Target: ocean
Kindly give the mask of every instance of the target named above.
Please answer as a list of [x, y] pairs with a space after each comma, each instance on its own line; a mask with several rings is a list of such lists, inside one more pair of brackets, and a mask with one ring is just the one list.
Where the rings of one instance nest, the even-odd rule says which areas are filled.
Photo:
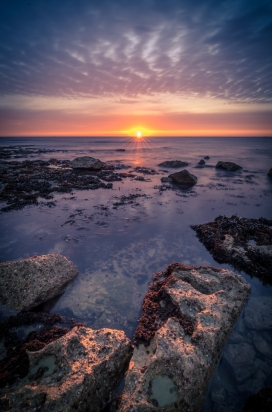
[[[0, 146], [21, 146], [31, 149], [25, 158], [11, 158], [6, 160], [23, 160], [48, 159], [70, 160], [80, 156], [91, 156], [118, 167], [121, 172], [133, 171], [135, 176], [113, 182], [113, 189], [74, 190], [70, 193], [55, 193], [52, 203], [39, 198], [39, 204], [0, 214], [1, 235], [0, 244], [0, 262], [22, 259], [37, 254], [60, 253], [75, 263], [79, 270], [79, 274], [69, 289], [63, 295], [42, 306], [42, 310], [75, 318], [93, 328], [107, 327], [124, 330], [132, 340], [141, 312], [141, 304], [154, 273], [165, 270], [168, 264], [177, 261], [189, 265], [207, 265], [232, 269], [230, 265], [217, 263], [197, 237], [191, 226], [212, 221], [219, 215], [272, 219], [272, 178], [266, 174], [272, 166], [272, 138], [165, 138], [145, 137], [138, 139], [130, 137], [54, 138], [0, 138]], [[259, 328], [257, 332], [245, 326], [243, 311], [232, 333], [207, 392], [204, 411], [241, 411], [246, 398], [267, 385], [272, 385], [272, 330]], [[167, 184], [163, 186], [160, 179], [177, 170], [157, 166], [165, 160], [180, 160], [188, 162], [186, 169], [197, 177], [197, 184], [190, 189], [171, 189]], [[235, 371], [227, 362], [224, 356], [229, 345], [239, 344], [242, 338], [247, 344], [249, 361], [253, 371], [237, 383]], [[258, 278], [239, 272], [251, 285], [252, 290], [247, 305], [272, 294], [272, 286], [264, 285]], [[213, 168], [219, 160], [238, 163], [243, 168], [236, 172], [228, 172]], [[256, 341], [256, 332], [269, 349], [261, 351]], [[209, 156], [204, 168], [195, 167], [204, 156]], [[157, 174], [145, 174], [136, 167], [153, 169]]]

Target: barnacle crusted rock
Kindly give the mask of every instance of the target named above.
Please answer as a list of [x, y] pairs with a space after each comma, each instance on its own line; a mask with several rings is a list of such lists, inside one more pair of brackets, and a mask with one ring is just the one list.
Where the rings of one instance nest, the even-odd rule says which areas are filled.
[[230, 217], [224, 216], [219, 216], [212, 222], [191, 226], [197, 232], [197, 236], [201, 242], [205, 245], [216, 261], [220, 263], [230, 263], [239, 270], [243, 270], [249, 274], [260, 278], [265, 283], [272, 283], [272, 275], [271, 271], [272, 263], [272, 220], [268, 220], [264, 218], [256, 219], [252, 219], [240, 217], [234, 215]]
[[18, 261], [5, 262], [0, 264], [0, 302], [9, 308], [19, 311], [24, 310], [28, 310], [64, 292], [69, 284], [78, 273], [76, 266], [64, 256], [56, 254], [47, 254], [49, 255], [36, 256]]
[[242, 277], [229, 270], [209, 267], [186, 266], [180, 263], [170, 264], [165, 272], [160, 272], [155, 275], [142, 305], [142, 315], [134, 338], [135, 342], [135, 348], [125, 380], [125, 388], [119, 399], [119, 408], [120, 412], [131, 411], [154, 411], [162, 409], [167, 412], [180, 410], [193, 411], [200, 411], [203, 403], [205, 391], [219, 359], [225, 344], [250, 292], [250, 287]]
[[29, 366], [29, 370], [26, 376], [3, 388], [0, 392], [0, 402], [1, 410], [24, 411], [42, 410], [47, 411], [51, 410], [61, 412], [76, 411], [101, 411], [113, 398], [124, 373], [131, 356], [131, 346], [123, 331], [104, 329], [95, 331], [83, 326], [77, 326], [56, 340], [47, 344], [41, 350], [36, 350], [31, 347], [25, 353]]

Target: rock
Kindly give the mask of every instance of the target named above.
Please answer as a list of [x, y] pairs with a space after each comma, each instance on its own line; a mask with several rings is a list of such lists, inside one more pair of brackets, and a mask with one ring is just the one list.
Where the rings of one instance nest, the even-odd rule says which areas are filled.
[[272, 329], [272, 297], [266, 296], [260, 296], [258, 297], [254, 297], [250, 298], [247, 306], [245, 309], [245, 323], [248, 328], [257, 330], [268, 329], [266, 330]]
[[125, 386], [120, 398], [120, 412], [129, 411], [152, 411], [162, 407], [166, 412], [181, 410], [201, 411], [205, 392], [233, 326], [238, 317], [250, 291], [250, 287], [242, 277], [228, 270], [209, 267], [186, 266], [180, 263], [172, 263], [165, 272], [160, 272], [155, 275], [143, 302], [141, 319], [134, 338], [135, 346], [134, 351], [125, 380]]
[[258, 332], [253, 335], [253, 340], [255, 348], [262, 354], [266, 357], [272, 359], [272, 350], [271, 345], [269, 345], [265, 339], [261, 336], [259, 332]]
[[168, 177], [162, 177], [161, 180], [161, 182], [173, 182], [172, 178]]
[[125, 152], [125, 149], [117, 149], [114, 151], [121, 152]]
[[197, 178], [195, 175], [191, 174], [186, 170], [183, 170], [170, 175], [168, 177], [172, 179], [172, 181], [184, 187], [190, 187], [196, 184], [197, 182]]
[[163, 167], [175, 168], [179, 168], [184, 167], [189, 165], [187, 164], [189, 163], [178, 160], [174, 160], [170, 161], [165, 161], [159, 164], [158, 165], [158, 166]]
[[267, 173], [267, 175], [271, 176], [272, 174], [272, 168], [270, 168]]
[[19, 311], [24, 310], [28, 310], [64, 292], [69, 284], [78, 273], [76, 266], [65, 257], [57, 254], [47, 254], [49, 255], [36, 256], [15, 262], [5, 262], [0, 264], [0, 302], [9, 308]]
[[249, 274], [261, 278], [263, 282], [272, 284], [272, 275], [271, 271], [272, 263], [272, 220], [268, 220], [263, 218], [257, 219], [252, 219], [244, 218], [234, 215], [229, 218], [225, 216], [219, 216], [212, 222], [191, 226], [195, 230], [200, 241], [205, 245], [216, 261], [220, 263], [229, 263], [239, 270], [243, 270]]
[[94, 170], [96, 171], [101, 170], [104, 164], [98, 159], [93, 158], [88, 156], [84, 156], [82, 157], [78, 157], [71, 161], [71, 167], [75, 169], [83, 169]]
[[218, 162], [215, 167], [218, 168], [230, 171], [236, 171], [240, 169], [242, 169], [242, 167], [232, 162], [226, 162], [218, 161]]
[[22, 410], [31, 411], [35, 410], [54, 411], [101, 411], [113, 398], [122, 378], [131, 356], [131, 346], [123, 331], [104, 329], [95, 331], [83, 326], [74, 326], [71, 330], [38, 349], [32, 346], [32, 341], [25, 343], [26, 348], [23, 356], [18, 357], [17, 363], [24, 362], [25, 376], [21, 376], [20, 380], [16, 380], [3, 388], [0, 400], [0, 406], [5, 401], [6, 410], [18, 411]]
[[205, 165], [206, 163], [204, 159], [201, 159], [198, 163], [198, 165]]
[[268, 377], [271, 375], [271, 368], [267, 363], [262, 361], [261, 359], [257, 358], [256, 358], [255, 362], [257, 369], [263, 371], [267, 378]]
[[211, 158], [209, 156], [205, 156], [203, 157], [205, 160], [209, 160]]
[[271, 386], [267, 386], [260, 390], [257, 394], [253, 395], [250, 396], [246, 402], [244, 409], [244, 412], [270, 412], [272, 409], [272, 388]]
[[255, 359], [255, 352], [251, 345], [247, 343], [240, 343], [238, 344], [229, 344], [224, 354], [224, 358], [228, 363], [232, 369], [238, 384], [242, 383], [256, 372], [257, 366], [254, 361]]

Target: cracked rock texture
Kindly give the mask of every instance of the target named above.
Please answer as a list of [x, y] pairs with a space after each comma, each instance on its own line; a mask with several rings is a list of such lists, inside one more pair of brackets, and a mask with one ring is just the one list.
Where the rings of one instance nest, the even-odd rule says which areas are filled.
[[163, 410], [168, 412], [173, 411], [201, 411], [205, 392], [232, 329], [233, 324], [237, 319], [250, 292], [250, 287], [242, 277], [229, 270], [207, 267], [186, 266], [180, 263], [175, 263], [168, 266], [167, 270], [156, 274], [147, 294], [144, 298], [139, 326], [135, 334], [135, 348], [125, 380], [125, 388], [119, 399], [119, 411], [150, 411]]
[[123, 331], [103, 329], [97, 331], [81, 326], [75, 326], [72, 330], [53, 342], [51, 342], [42, 349], [37, 351], [26, 351], [29, 363], [29, 371], [28, 375], [3, 389], [0, 394], [0, 409], [4, 411], [66, 411], [101, 411], [113, 398], [116, 390], [121, 380], [131, 356], [131, 346]]
[[0, 302], [9, 308], [19, 311], [24, 310], [28, 310], [64, 292], [69, 284], [78, 273], [76, 266], [64, 256], [55, 254], [47, 254], [49, 255], [36, 256], [18, 261], [5, 262], [0, 264]]

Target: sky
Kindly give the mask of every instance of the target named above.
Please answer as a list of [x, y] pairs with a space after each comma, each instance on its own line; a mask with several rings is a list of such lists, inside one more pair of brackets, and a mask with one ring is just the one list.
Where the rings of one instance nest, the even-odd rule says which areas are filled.
[[138, 131], [147, 136], [272, 136], [272, 0], [0, 0], [0, 136], [126, 136], [135, 135]]

